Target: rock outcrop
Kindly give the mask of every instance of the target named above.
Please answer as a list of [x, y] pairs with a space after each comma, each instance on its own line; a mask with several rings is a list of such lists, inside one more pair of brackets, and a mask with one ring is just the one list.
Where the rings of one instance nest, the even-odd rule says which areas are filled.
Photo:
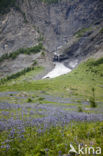
[[0, 39], [0, 55], [1, 55], [6, 52], [10, 52], [15, 50], [21, 47], [29, 47], [35, 45], [38, 41], [40, 36], [38, 35], [43, 35], [44, 37], [44, 44], [47, 49], [47, 50], [51, 52], [56, 50], [57, 48], [66, 44], [78, 30], [89, 27], [95, 24], [96, 23], [100, 25], [103, 18], [103, 1], [101, 0], [85, 0], [87, 1], [81, 0], [72, 1], [70, 0], [63, 0], [57, 3], [52, 3], [50, 4], [41, 2], [40, 0], [18, 0], [17, 3], [17, 7], [11, 8], [10, 12], [6, 15], [0, 16], [0, 28], [1, 32]]
[[[96, 53], [101, 56], [103, 52], [103, 0], [73, 0], [75, 1], [67, 0], [61, 0], [56, 3], [47, 3], [40, 0], [17, 0], [15, 6], [10, 8], [10, 12], [0, 15], [0, 56], [4, 55], [3, 54], [12, 52], [20, 48], [32, 47], [42, 41], [47, 52], [59, 52], [60, 55], [64, 54], [63, 55], [69, 58], [69, 60], [74, 59], [81, 60], [92, 55]], [[64, 62], [68, 65], [68, 59]], [[3, 65], [0, 65], [1, 67], [4, 66], [4, 62]]]

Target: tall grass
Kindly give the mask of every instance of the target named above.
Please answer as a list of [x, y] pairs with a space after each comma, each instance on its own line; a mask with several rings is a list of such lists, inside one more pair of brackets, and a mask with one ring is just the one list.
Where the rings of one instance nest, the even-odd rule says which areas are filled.
[[[103, 136], [103, 123], [101, 122], [89, 122], [73, 123], [73, 122], [63, 127], [59, 126], [60, 127], [55, 127], [47, 128], [47, 131], [44, 126], [45, 132], [44, 130], [44, 133], [42, 129], [35, 130], [37, 129], [34, 127], [29, 127], [23, 132], [25, 133], [17, 133], [19, 132], [15, 130], [13, 139], [9, 137], [9, 139], [6, 138], [7, 134], [12, 134], [9, 132], [1, 133], [1, 137], [0, 135], [1, 141], [1, 146], [0, 150], [1, 156], [7, 155], [8, 156], [48, 156], [68, 156], [73, 154], [69, 154], [70, 146], [71, 143], [75, 148], [78, 152], [78, 146], [80, 143], [81, 147], [85, 147], [86, 144], [88, 147], [92, 147], [96, 148], [97, 147], [101, 147], [102, 150], [103, 148], [103, 142], [102, 144]], [[91, 150], [91, 154], [89, 155], [94, 155]], [[8, 143], [7, 141], [8, 139]]]

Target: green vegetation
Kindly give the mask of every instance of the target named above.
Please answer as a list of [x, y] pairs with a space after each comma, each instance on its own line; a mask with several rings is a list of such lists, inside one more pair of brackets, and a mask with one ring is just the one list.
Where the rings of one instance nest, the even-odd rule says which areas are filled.
[[45, 52], [43, 52], [42, 51], [41, 56], [45, 57]]
[[76, 37], [78, 38], [82, 37], [85, 33], [91, 31], [93, 29], [90, 27], [86, 28], [83, 28], [79, 30], [75, 33]]
[[14, 6], [16, 1], [17, 0], [0, 0], [0, 13], [2, 13], [2, 14], [9, 11], [9, 8]]
[[[38, 37], [38, 42], [42, 42], [44, 39], [44, 37], [41, 33], [39, 39]], [[39, 34], [41, 32], [37, 30]]]
[[28, 103], [32, 102], [32, 100], [33, 99], [29, 98], [27, 100]]
[[11, 7], [15, 7], [15, 9], [21, 13], [24, 18], [24, 22], [27, 23], [26, 15], [25, 14], [20, 8], [16, 2], [16, 0], [0, 0], [0, 14], [4, 14], [9, 12]]
[[97, 66], [103, 64], [103, 58], [99, 58], [98, 60], [94, 61], [95, 60], [90, 60], [88, 63], [89, 66]]
[[101, 28], [100, 32], [103, 33], [103, 28]]
[[[84, 122], [74, 123], [73, 122], [68, 125], [69, 126], [59, 127], [51, 127], [51, 128], [46, 130], [45, 133], [41, 132], [37, 132], [35, 126], [34, 128], [28, 127], [21, 137], [18, 137], [18, 135], [14, 136], [15, 137], [14, 141], [13, 139], [9, 140], [9, 142], [4, 142], [4, 143], [0, 149], [1, 156], [2, 156], [5, 154], [4, 150], [5, 151], [7, 156], [32, 156], [30, 155], [37, 156], [47, 156], [45, 155], [52, 156], [56, 156], [60, 154], [62, 155], [66, 154], [65, 155], [69, 154], [70, 146], [70, 144], [74, 144], [73, 145], [78, 152], [78, 144], [81, 144], [82, 147], [85, 147], [86, 144], [88, 147], [92, 147], [91, 146], [95, 148], [97, 147], [101, 147], [103, 150], [103, 123], [101, 122]], [[4, 131], [6, 132], [0, 133], [0, 137], [3, 143], [4, 139], [5, 140], [8, 133], [8, 132]], [[8, 145], [8, 143], [11, 148], [6, 150], [5, 149], [6, 145]], [[92, 153], [91, 156], [93, 155]]]
[[55, 3], [57, 3], [61, 1], [62, 0], [41, 0], [42, 2], [50, 4]]
[[23, 54], [31, 55], [29, 54], [33, 53], [34, 54], [39, 52], [43, 49], [43, 45], [41, 43], [33, 47], [29, 48], [21, 48], [14, 52], [7, 54], [7, 53], [1, 56], [0, 58], [0, 62], [4, 61], [6, 59], [15, 59], [18, 55]]
[[[91, 89], [95, 87], [95, 93], [96, 99], [101, 98], [102, 100], [103, 86], [103, 62], [102, 64], [103, 58], [101, 58], [97, 60], [91, 59], [85, 62], [80, 64], [77, 68], [70, 73], [56, 78], [54, 79], [48, 79], [36, 81], [35, 82], [31, 81], [30, 83], [22, 81], [20, 83], [16, 83], [15, 85], [15, 89], [11, 82], [7, 81], [9, 82], [5, 84], [0, 86], [0, 91], [11, 90], [16, 90], [20, 91], [21, 90], [28, 91], [32, 90], [30, 91], [38, 90], [47, 92], [47, 93], [66, 96], [76, 96], [83, 97], [86, 99], [90, 99], [90, 98], [92, 95]], [[27, 87], [24, 87], [25, 86]]]
[[[14, 77], [15, 81], [15, 86], [13, 83], [13, 78], [9, 81], [5, 81], [0, 87], [0, 91], [20, 91], [20, 93], [14, 94], [10, 96], [4, 97], [0, 97], [1, 102], [5, 100], [12, 103], [19, 104], [23, 107], [24, 103], [25, 108], [28, 112], [23, 116], [21, 108], [9, 110], [3, 109], [9, 113], [9, 118], [7, 115], [3, 115], [4, 111], [1, 110], [0, 117], [4, 119], [11, 118], [14, 113], [14, 120], [18, 110], [18, 116], [24, 119], [24, 121], [32, 116], [37, 120], [41, 122], [42, 116], [44, 121], [44, 115], [50, 114], [50, 110], [47, 114], [46, 113], [48, 109], [52, 109], [50, 107], [56, 106], [56, 110], [59, 110], [60, 106], [63, 111], [66, 110], [75, 111], [75, 116], [77, 112], [84, 112], [89, 114], [96, 110], [95, 114], [102, 110], [103, 105], [98, 103], [98, 107], [94, 109], [96, 103], [97, 107], [96, 101], [103, 102], [103, 57], [97, 60], [93, 59], [89, 59], [88, 61], [82, 63], [75, 69], [70, 73], [53, 79], [37, 80], [39, 81], [30, 80], [29, 76], [34, 77], [34, 75], [41, 71], [41, 68], [36, 67], [32, 70], [18, 77]], [[7, 155], [8, 156], [32, 156], [30, 155], [39, 156], [47, 155], [50, 156], [56, 156], [60, 154], [62, 155], [66, 154], [67, 155], [70, 149], [70, 144], [71, 142], [77, 151], [78, 144], [86, 145], [90, 147], [95, 147], [93, 148], [100, 147], [103, 151], [103, 122], [96, 122], [90, 121], [86, 122], [76, 122], [71, 122], [68, 124], [62, 126], [60, 125], [52, 126], [44, 127], [48, 125], [33, 126], [33, 127], [29, 124], [20, 135], [20, 130], [16, 129], [16, 127], [12, 133], [11, 129], [7, 132], [6, 130], [0, 133], [0, 152], [1, 156]], [[72, 98], [75, 100], [71, 103], [62, 103], [62, 101], [59, 103], [50, 101], [42, 97], [42, 94], [54, 94], [55, 96], [59, 96]], [[23, 91], [27, 91], [29, 94], [24, 94]], [[13, 138], [8, 136], [13, 133]], [[83, 101], [88, 102], [87, 104], [84, 104]], [[30, 104], [26, 105], [27, 101]], [[24, 78], [28, 80], [24, 81]], [[23, 97], [22, 95], [27, 95]], [[91, 97], [93, 99], [90, 101]], [[63, 109], [64, 105], [66, 107]], [[48, 117], [51, 119], [51, 116]], [[33, 107], [35, 104], [35, 108]]]
[[41, 67], [34, 67], [32, 66], [30, 67], [25, 68], [21, 71], [16, 73], [1, 79], [0, 80], [0, 84], [3, 84], [9, 81], [10, 80], [16, 79], [22, 76], [23, 75], [24, 75], [29, 72], [31, 71], [35, 71], [36, 70], [41, 69]]
[[33, 64], [31, 65], [35, 65], [34, 66], [38, 64], [37, 60], [34, 60]]
[[37, 100], [42, 101], [46, 98], [40, 97], [38, 97], [40, 98]]
[[81, 106], [78, 107], [78, 112], [83, 112], [83, 111]]
[[92, 88], [92, 97], [90, 97], [89, 102], [90, 100], [90, 105], [93, 109], [94, 108], [97, 106], [95, 99], [95, 90], [96, 89]]
[[89, 102], [90, 100], [90, 105], [93, 109], [94, 108], [97, 106], [94, 98], [92, 97], [90, 97]]

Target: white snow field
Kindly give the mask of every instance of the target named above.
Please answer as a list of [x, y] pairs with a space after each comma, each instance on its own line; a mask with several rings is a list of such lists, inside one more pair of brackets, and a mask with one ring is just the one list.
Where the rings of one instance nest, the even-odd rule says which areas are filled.
[[61, 75], [67, 74], [67, 73], [71, 72], [71, 69], [66, 67], [63, 63], [56, 62], [55, 65], [54, 69], [41, 79], [49, 78], [53, 78], [57, 77]]

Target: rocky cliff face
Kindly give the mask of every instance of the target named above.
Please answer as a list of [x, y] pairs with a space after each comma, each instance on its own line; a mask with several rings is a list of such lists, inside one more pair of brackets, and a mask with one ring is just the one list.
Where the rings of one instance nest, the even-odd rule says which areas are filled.
[[[77, 49], [79, 51], [75, 53], [83, 52], [83, 48], [89, 48], [88, 45], [91, 41], [91, 48], [93, 44], [97, 42], [97, 41], [102, 43], [103, 36], [100, 32], [103, 26], [102, 20], [103, 18], [103, 1], [101, 0], [78, 0], [74, 1], [70, 0], [63, 0], [57, 3], [52, 3], [50, 4], [42, 2], [39, 0], [18, 0], [17, 3], [17, 7], [12, 7], [9, 13], [2, 16], [0, 16], [0, 30], [1, 34], [0, 37], [0, 55], [13, 51], [20, 48], [21, 47], [29, 47], [33, 46], [42, 40], [47, 50], [50, 52], [56, 51], [58, 49], [63, 46], [69, 47], [71, 48], [70, 53], [74, 54]], [[86, 39], [77, 40], [80, 42], [75, 42], [70, 46], [69, 44], [75, 35], [78, 30], [82, 30], [82, 28], [87, 28], [88, 30], [91, 26], [94, 29], [88, 32], [91, 33], [86, 36], [92, 35], [92, 38], [98, 35], [98, 37], [96, 37], [95, 42], [92, 42], [92, 40]], [[82, 43], [81, 50], [79, 48]], [[85, 49], [84, 53], [88, 53]], [[91, 49], [90, 47], [90, 52], [92, 49], [92, 47]], [[93, 37], [93, 33], [95, 34]]]
[[38, 34], [31, 24], [27, 23], [25, 23], [24, 19], [22, 14], [14, 9], [11, 9], [11, 10], [8, 14], [1, 16], [0, 21], [0, 33], [1, 31], [0, 40], [0, 55], [2, 55], [2, 54], [14, 51], [20, 48], [26, 47], [30, 47], [34, 45], [38, 42], [37, 39], [39, 35]]

